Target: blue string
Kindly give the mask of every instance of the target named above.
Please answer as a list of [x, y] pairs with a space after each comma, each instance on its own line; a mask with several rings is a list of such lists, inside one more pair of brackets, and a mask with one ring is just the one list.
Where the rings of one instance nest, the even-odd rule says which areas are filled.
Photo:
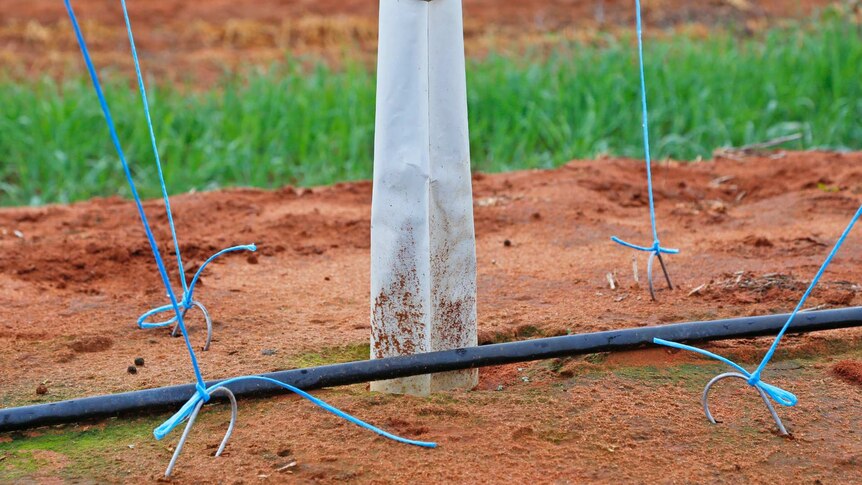
[[[302, 390], [286, 383], [270, 378], [262, 376], [252, 375], [231, 378], [213, 385], [207, 392], [208, 395], [214, 388], [228, 385], [232, 383], [244, 380], [258, 380], [274, 384], [293, 392], [325, 410], [339, 417], [394, 441], [406, 444], [429, 448], [436, 448], [436, 443], [412, 440], [394, 435], [361, 420], [345, 412], [340, 410]], [[154, 430], [155, 439], [161, 439], [186, 419], [191, 413], [202, 398], [199, 394], [195, 394], [181, 409], [164, 423]]]
[[[178, 301], [144, 210], [117, 133], [104, 93], [78, 22], [69, 0], [64, 0], [71, 22], [104, 116], [112, 142], [121, 162], [160, 275], [171, 304], [146, 312], [138, 321], [138, 325], [144, 328], [167, 325], [175, 321], [182, 332], [196, 378], [196, 393], [176, 414], [154, 430], [155, 438], [161, 439], [188, 417], [198, 403], [210, 401], [210, 393], [202, 377], [197, 359], [184, 324], [182, 307], [187, 310], [191, 305], [194, 288], [204, 268], [216, 258], [229, 252], [244, 250], [255, 251], [255, 244], [226, 248], [209, 257], [193, 276], [191, 284], [186, 285], [185, 276], [158, 153], [145, 90], [125, 2], [121, 1], [134, 60], [137, 77], [147, 120], [151, 140], [155, 154], [161, 186], [176, 252], [177, 260], [184, 292], [182, 301]], [[410, 440], [394, 435], [358, 419], [295, 387], [264, 376], [245, 376], [228, 379], [215, 386], [221, 386], [242, 380], [260, 380], [276, 384], [297, 394], [333, 414], [387, 438], [403, 443], [430, 448], [436, 447], [435, 443]], [[146, 318], [155, 314], [172, 310], [174, 314], [173, 318], [161, 324], [145, 323]]]
[[661, 247], [657, 229], [651, 170], [651, 162], [649, 138], [649, 125], [646, 86], [644, 67], [641, 9], [640, 0], [635, 0], [636, 6], [636, 25], [638, 45], [641, 99], [642, 109], [642, 123], [649, 202], [649, 212], [654, 243], [650, 246], [641, 246], [629, 243], [615, 236], [611, 236], [611, 240], [623, 246], [640, 251], [656, 253], [678, 254], [680, 250]]
[[152, 147], [154, 154], [163, 197], [165, 204], [165, 209], [171, 232], [178, 265], [180, 278], [184, 292], [188, 289], [186, 284], [181, 255], [174, 224], [170, 202], [166, 188], [160, 159], [150, 113], [148, 101], [139, 63], [135, 44], [131, 29], [130, 21], [127, 10], [125, 0], [121, 0], [122, 9], [125, 21], [133, 59], [138, 82], [139, 90], [143, 104]]
[[[203, 269], [213, 260], [219, 256], [229, 252], [240, 251], [256, 251], [255, 244], [231, 247], [220, 251], [208, 259], [198, 270], [194, 276], [190, 285], [187, 282], [171, 208], [152, 122], [148, 100], [130, 20], [125, 0], [121, 0], [121, 3], [141, 98], [153, 152], [168, 221], [175, 250], [179, 276], [183, 291], [181, 305], [184, 311], [189, 309], [193, 306], [192, 299], [194, 288]], [[176, 322], [177, 318], [173, 317], [166, 321], [151, 323], [146, 321], [150, 316], [171, 310], [172, 305], [166, 305], [146, 312], [140, 316], [137, 322], [138, 326], [145, 329], [166, 327]]]
[[699, 348], [661, 339], [655, 338], [654, 343], [684, 350], [693, 351], [720, 361], [737, 369], [747, 377], [749, 385], [758, 387], [778, 403], [785, 406], [794, 406], [798, 400], [793, 394], [778, 387], [765, 383], [761, 379], [761, 374], [772, 358], [783, 337], [826, 270], [850, 233], [855, 224], [862, 216], [862, 206], [860, 206], [815, 275], [807, 289], [785, 323], [762, 360], [754, 372], [749, 373], [746, 369], [726, 358]]
[[[192, 281], [185, 292], [181, 304], [182, 308], [186, 310], [192, 307], [193, 292], [201, 273], [208, 264], [225, 253], [244, 250], [252, 251], [256, 251], [256, 246], [252, 244], [231, 247], [222, 250], [209, 257], [198, 270], [193, 277]], [[163, 322], [147, 322], [147, 318], [160, 313], [167, 312], [173, 309], [172, 305], [166, 305], [149, 310], [138, 318], [137, 324], [141, 329], [160, 328], [171, 325], [178, 320], [175, 316]]]
[[196, 385], [198, 396], [206, 401], [209, 399], [196, 356], [185, 328], [180, 305], [173, 290], [166, 268], [149, 224], [122, 148], [119, 139], [104, 93], [78, 22], [69, 0], [64, 0], [65, 6], [69, 16], [89, 74], [106, 122], [112, 142], [120, 160], [148, 241], [154, 256], [158, 270], [170, 301], [170, 306], [174, 311], [178, 325], [182, 332], [191, 361], [196, 380]]

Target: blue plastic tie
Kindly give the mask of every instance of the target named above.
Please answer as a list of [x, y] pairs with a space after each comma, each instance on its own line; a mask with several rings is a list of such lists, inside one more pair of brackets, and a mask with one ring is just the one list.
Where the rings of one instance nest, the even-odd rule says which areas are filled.
[[692, 351], [720, 361], [738, 370], [748, 378], [748, 384], [760, 388], [776, 402], [784, 406], [794, 406], [798, 400], [796, 396], [789, 392], [778, 387], [766, 383], [761, 380], [761, 374], [772, 358], [783, 337], [821, 278], [856, 223], [862, 216], [862, 207], [861, 205], [839, 238], [794, 309], [790, 315], [762, 360], [754, 372], [749, 372], [741, 366], [726, 358], [699, 348], [657, 338], [654, 339], [654, 343], [684, 350]]
[[[256, 246], [253, 244], [230, 247], [222, 250], [209, 257], [193, 276], [191, 284], [186, 287], [182, 301], [180, 302], [183, 310], [189, 310], [193, 305], [192, 301], [194, 289], [204, 268], [211, 262], [225, 253], [244, 250], [252, 251], [256, 251]], [[149, 310], [141, 315], [136, 323], [141, 329], [160, 328], [174, 324], [177, 320], [176, 316], [161, 322], [147, 322], [146, 320], [151, 316], [170, 311], [173, 309], [172, 305], [166, 305]], [[185, 285], [185, 279], [182, 275], [181, 278]]]
[[[339, 417], [384, 437], [401, 443], [428, 448], [436, 448], [437, 443], [412, 440], [398, 436], [376, 427], [357, 418], [296, 387], [274, 379], [262, 376], [252, 375], [231, 378], [214, 384], [211, 389], [224, 386], [244, 380], [257, 380], [272, 383], [288, 390], [311, 402], [317, 406]], [[178, 412], [153, 431], [156, 439], [161, 439], [188, 418], [191, 413], [202, 398], [200, 394], [196, 393], [182, 407]], [[206, 391], [206, 399], [209, 399], [209, 391]]]
[[657, 228], [651, 170], [651, 162], [649, 138], [649, 124], [643, 50], [641, 9], [640, 0], [636, 0], [636, 18], [639, 62], [642, 115], [642, 123], [646, 169], [648, 190], [649, 210], [653, 239], [653, 244], [649, 246], [642, 246], [629, 243], [615, 236], [611, 237], [611, 240], [623, 246], [640, 251], [648, 252], [658, 255], [662, 253], [667, 254], [679, 254], [679, 249], [664, 248], [660, 244]]
[[[196, 392], [176, 414], [154, 430], [154, 437], [161, 439], [188, 417], [200, 401], [206, 402], [210, 401], [210, 393], [202, 377], [198, 361], [185, 328], [183, 317], [184, 310], [190, 307], [195, 284], [204, 268], [216, 258], [228, 252], [244, 250], [256, 251], [254, 244], [223, 249], [206, 260], [193, 277], [191, 284], [186, 284], [180, 253], [152, 125], [144, 86], [125, 2], [121, 1], [134, 60], [136, 72], [154, 152], [167, 213], [173, 237], [183, 290], [183, 299], [178, 301], [146, 215], [118, 136], [109, 107], [70, 0], [64, 0], [65, 5], [104, 116], [112, 142], [120, 160], [163, 283], [171, 304], [146, 312], [137, 323], [144, 328], [169, 325], [175, 321], [182, 333], [190, 357], [196, 380]], [[222, 381], [218, 387], [241, 380], [254, 379], [274, 383], [295, 393], [333, 414], [387, 438], [403, 443], [430, 448], [436, 447], [436, 443], [411, 440], [394, 435], [358, 419], [295, 387], [264, 376], [243, 376]], [[173, 309], [174, 317], [161, 324], [145, 323], [147, 317]]]

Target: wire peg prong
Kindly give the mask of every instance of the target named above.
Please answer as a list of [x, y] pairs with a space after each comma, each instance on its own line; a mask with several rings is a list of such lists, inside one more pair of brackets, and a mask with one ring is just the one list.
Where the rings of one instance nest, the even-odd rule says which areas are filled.
[[[228, 428], [225, 435], [220, 444], [215, 456], [220, 456], [223, 452], [229, 439], [231, 436], [237, 420], [238, 408], [236, 399], [233, 393], [227, 387], [219, 386], [208, 392], [210, 396], [220, 393], [224, 394], [229, 398], [231, 406], [231, 417]], [[201, 400], [197, 404], [192, 412], [189, 416], [187, 424], [173, 454], [165, 473], [166, 478], [170, 477], [175, 466], [178, 458], [188, 438], [189, 433], [205, 401]]]
[[[719, 375], [710, 380], [704, 389], [701, 401], [707, 419], [713, 424], [717, 424], [709, 408], [708, 400], [709, 392], [714, 384], [723, 379], [730, 378], [736, 378], [744, 380], [748, 384], [749, 377], [737, 372], [728, 372]], [[765, 392], [759, 386], [752, 386], [757, 390], [778, 428], [781, 435], [789, 437], [789, 433], [786, 429]]]
[[660, 251], [651, 251], [648, 260], [647, 271], [648, 287], [651, 298], [653, 301], [657, 301], [653, 279], [653, 261], [656, 257], [658, 259], [668, 286], [670, 290], [674, 289]]
[[[211, 318], [206, 308], [199, 301], [191, 300], [192, 306], [193, 307], [183, 308], [182, 315], [184, 319], [189, 309], [196, 306], [200, 309], [205, 319], [207, 331], [207, 335], [205, 343], [202, 349], [204, 351], [208, 351], [212, 340], [213, 330], [213, 326]], [[178, 323], [174, 325], [171, 334], [172, 337], [179, 337], [179, 325]]]
[[659, 261], [669, 289], [673, 290], [674, 288], [672, 284], [664, 261], [660, 251], [656, 251], [656, 255]]
[[654, 287], [652, 271], [653, 267], [653, 261], [657, 252], [651, 252], [648, 258], [647, 271], [648, 288], [652, 301], [657, 301]]

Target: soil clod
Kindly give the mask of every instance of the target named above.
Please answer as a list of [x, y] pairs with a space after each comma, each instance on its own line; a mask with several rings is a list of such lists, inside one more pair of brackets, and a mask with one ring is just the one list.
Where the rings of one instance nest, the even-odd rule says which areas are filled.
[[846, 382], [862, 386], [862, 361], [844, 360], [833, 365], [832, 370], [834, 374]]

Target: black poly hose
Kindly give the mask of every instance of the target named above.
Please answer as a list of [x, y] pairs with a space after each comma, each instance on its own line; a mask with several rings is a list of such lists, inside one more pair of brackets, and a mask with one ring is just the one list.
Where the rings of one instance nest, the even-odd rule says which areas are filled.
[[[264, 375], [305, 390], [433, 373], [615, 350], [622, 350], [651, 345], [654, 338], [676, 341], [705, 341], [773, 335], [783, 326], [789, 315], [781, 314], [634, 328], [538, 339], [379, 359], [275, 372]], [[195, 393], [193, 383], [110, 395], [90, 397], [0, 410], [0, 432], [114, 416], [127, 413], [151, 413], [181, 406]], [[799, 333], [862, 326], [862, 306], [849, 308], [799, 313], [788, 332]], [[227, 386], [236, 396], [261, 396], [284, 392], [282, 388], [258, 381], [240, 381]], [[220, 381], [207, 382], [209, 388]]]

